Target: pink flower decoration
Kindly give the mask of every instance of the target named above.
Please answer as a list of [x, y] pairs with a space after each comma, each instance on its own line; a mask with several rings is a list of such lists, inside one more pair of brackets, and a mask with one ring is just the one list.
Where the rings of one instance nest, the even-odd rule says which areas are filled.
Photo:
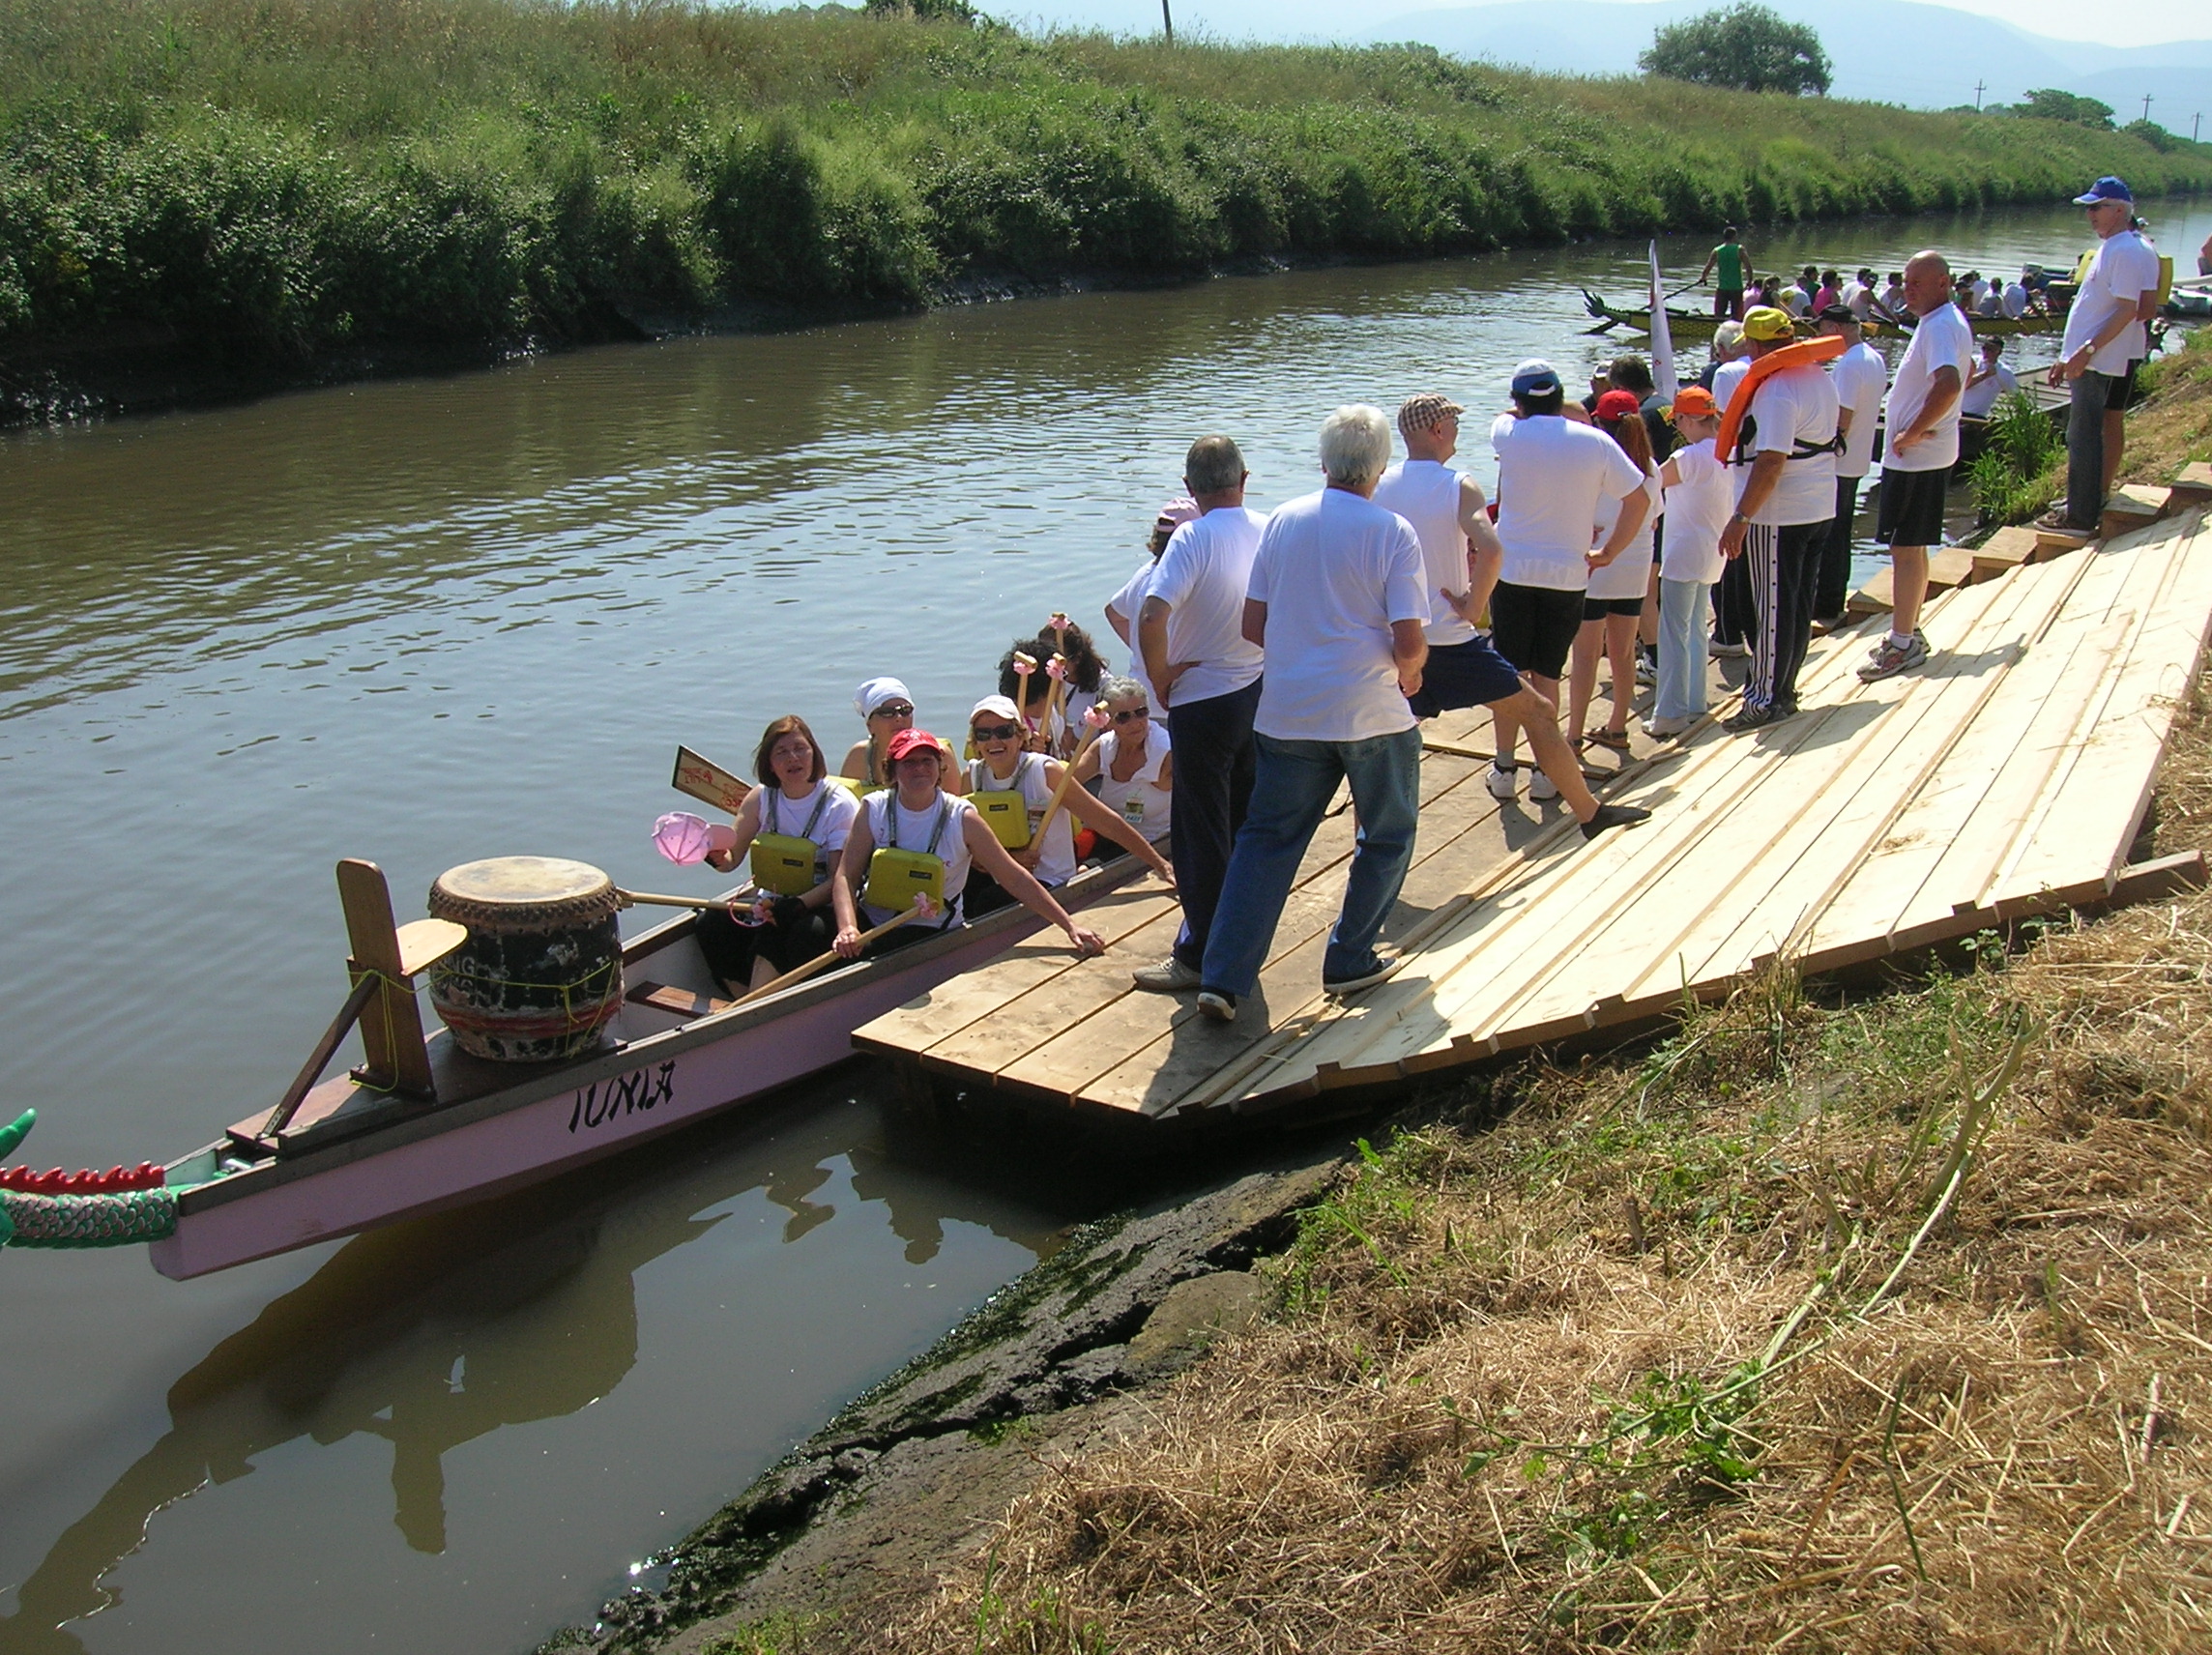
[[1050, 628], [1059, 631], [1064, 631], [1072, 624], [1067, 615], [1061, 612], [1055, 612], [1051, 617], [1048, 624]]
[[1047, 664], [1046, 671], [1053, 680], [1064, 682], [1067, 676], [1067, 664], [1063, 656], [1055, 654]]
[[1026, 678], [1035, 671], [1037, 664], [1033, 657], [1024, 653], [1016, 652], [1013, 655], [1014, 669], [1019, 676]]
[[1089, 728], [1094, 731], [1103, 731], [1111, 722], [1111, 716], [1102, 706], [1093, 705], [1084, 714], [1083, 722]]
[[667, 860], [680, 865], [689, 865], [702, 862], [712, 846], [711, 828], [706, 819], [689, 812], [678, 811], [665, 814], [656, 820], [652, 836], [655, 847]]

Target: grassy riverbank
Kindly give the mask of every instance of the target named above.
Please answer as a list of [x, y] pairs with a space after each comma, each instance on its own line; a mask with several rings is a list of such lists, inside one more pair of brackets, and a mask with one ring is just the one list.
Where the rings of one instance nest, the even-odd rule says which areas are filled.
[[[2212, 1629], [2203, 1602], [2212, 1486], [2212, 1311], [2202, 1292], [2212, 1263], [2212, 895], [2202, 893], [2045, 932], [2009, 958], [1994, 936], [1972, 960], [1877, 996], [1812, 992], [1776, 972], [1645, 1056], [1509, 1073], [1394, 1139], [1318, 1209], [1279, 1270], [1275, 1322], [1226, 1347], [1150, 1404], [1134, 1441], [1053, 1460], [940, 1589], [878, 1627], [788, 1623], [719, 1650], [975, 1651], [979, 1655], [1283, 1648], [1610, 1650], [2200, 1650]], [[2212, 843], [2212, 732], [2202, 685], [2159, 784], [2161, 852]]]
[[820, 309], [919, 305], [970, 281], [1172, 276], [1266, 256], [1396, 258], [1657, 229], [2056, 199], [2098, 172], [2122, 171], [2141, 193], [2212, 186], [2212, 145], [2150, 146], [2074, 126], [1718, 93], [1672, 82], [1549, 79], [1459, 65], [1423, 48], [1247, 48], [1057, 37], [858, 14], [494, 0], [0, 0], [0, 360], [19, 364], [74, 344], [181, 343], [235, 362], [296, 365], [345, 353], [417, 347], [480, 349], [619, 333], [625, 310], [693, 316], [750, 302]]

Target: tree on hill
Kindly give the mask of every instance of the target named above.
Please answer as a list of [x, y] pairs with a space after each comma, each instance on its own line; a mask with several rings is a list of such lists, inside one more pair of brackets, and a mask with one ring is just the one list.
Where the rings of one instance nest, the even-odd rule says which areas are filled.
[[1814, 29], [1791, 23], [1763, 5], [1742, 3], [1657, 29], [1651, 47], [1639, 56], [1639, 66], [1647, 73], [1703, 84], [1757, 92], [1826, 94], [1831, 81], [1831, 64]]
[[2094, 99], [2052, 88], [2028, 91], [2020, 102], [2009, 107], [2012, 114], [2057, 121], [2102, 130], [2111, 130], [2113, 110], [2111, 106]]

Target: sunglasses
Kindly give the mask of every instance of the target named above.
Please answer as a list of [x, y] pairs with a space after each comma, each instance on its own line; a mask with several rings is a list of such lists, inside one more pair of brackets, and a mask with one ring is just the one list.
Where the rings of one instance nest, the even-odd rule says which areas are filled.
[[1135, 721], [1149, 718], [1149, 707], [1140, 707], [1116, 712], [1112, 716], [1116, 725], [1122, 725]]
[[869, 713], [869, 717], [884, 716], [897, 718], [912, 718], [915, 713], [915, 707], [910, 703], [893, 702], [884, 704], [876, 708]]
[[1003, 723], [996, 725], [972, 725], [971, 734], [973, 739], [978, 741], [1017, 739], [1023, 734], [1019, 725]]

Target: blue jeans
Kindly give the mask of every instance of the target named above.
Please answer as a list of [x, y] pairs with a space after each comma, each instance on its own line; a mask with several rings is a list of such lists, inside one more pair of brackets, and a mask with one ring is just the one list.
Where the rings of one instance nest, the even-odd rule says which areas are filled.
[[1413, 850], [1418, 812], [1419, 731], [1413, 729], [1358, 741], [1286, 740], [1256, 734], [1257, 772], [1245, 819], [1237, 838], [1204, 956], [1203, 986], [1241, 997], [1256, 985], [1300, 861], [1341, 780], [1349, 782], [1360, 825], [1343, 904], [1322, 965], [1324, 981], [1355, 977], [1373, 969], [1375, 941], [1398, 897]]
[[1710, 587], [1704, 583], [1664, 579], [1660, 580], [1660, 611], [1657, 682], [1653, 711], [1654, 718], [1695, 718], [1707, 711], [1707, 615]]

